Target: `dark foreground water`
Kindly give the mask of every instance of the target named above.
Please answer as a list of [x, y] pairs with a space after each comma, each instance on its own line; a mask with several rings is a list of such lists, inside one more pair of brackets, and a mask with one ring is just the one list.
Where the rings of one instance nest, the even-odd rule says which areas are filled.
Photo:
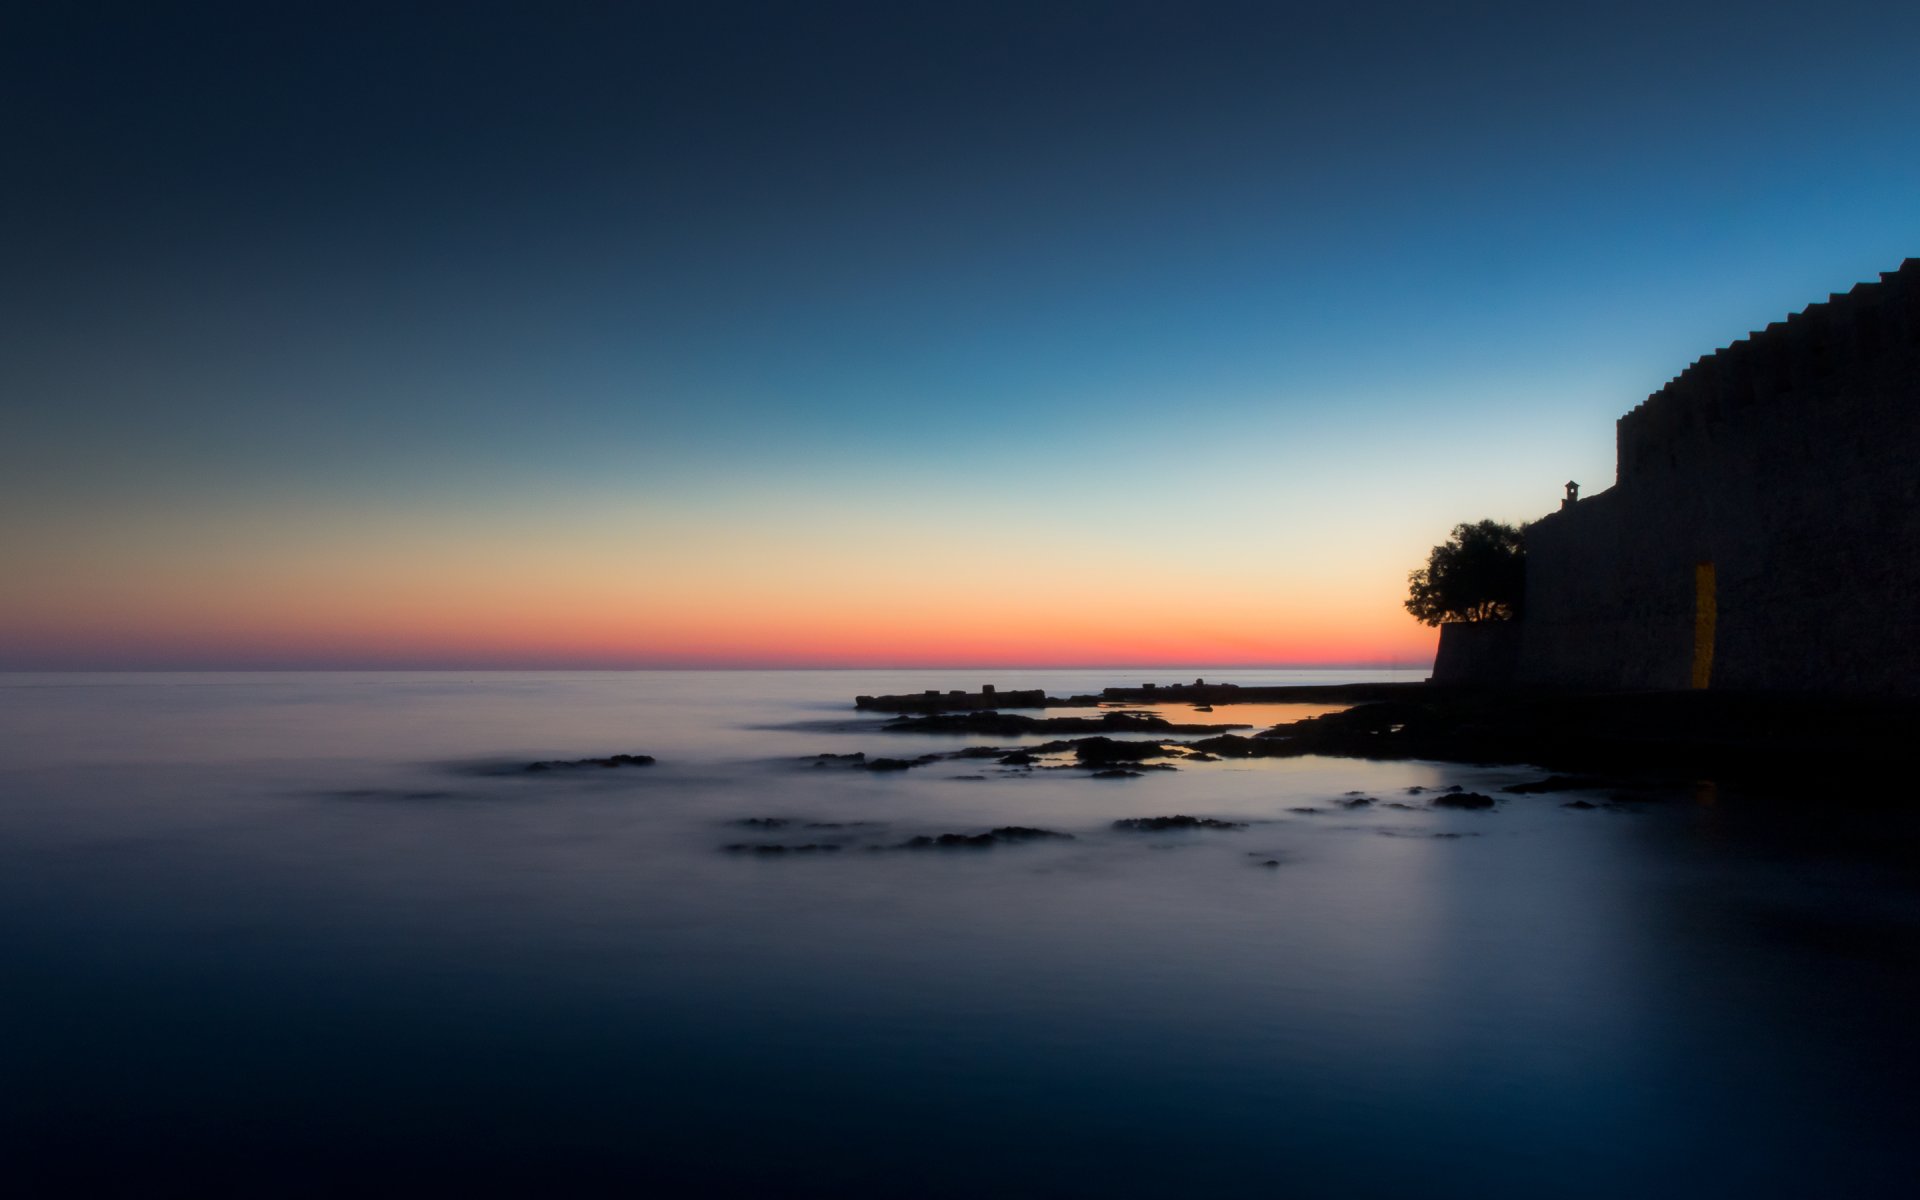
[[[1430, 812], [1409, 787], [1493, 789], [1537, 771], [1317, 759], [1204, 765], [1128, 781], [955, 762], [886, 776], [797, 763], [804, 753], [952, 750], [987, 738], [899, 738], [849, 710], [853, 693], [979, 684], [972, 676], [789, 673], [0, 676], [0, 1187], [13, 1195], [674, 1194], [905, 1196], [1912, 1196], [1919, 1134], [1920, 885], [1911, 797], [1802, 796], [1794, 805], [1692, 786], [1629, 805], [1568, 809], [1569, 795], [1514, 796], [1493, 813]], [[1062, 829], [1075, 840], [967, 851], [866, 850], [926, 835], [1011, 824]], [[497, 763], [625, 752], [657, 754], [652, 769], [545, 776], [488, 773]], [[1113, 831], [1114, 819], [1174, 812], [1251, 821], [1247, 831], [1146, 835]], [[1072, 690], [1140, 679], [1109, 673], [998, 674], [995, 683]], [[739, 855], [729, 842], [843, 842], [838, 854]], [[727, 824], [753, 816], [846, 826], [762, 833]], [[1381, 803], [1340, 809], [1350, 790]]]

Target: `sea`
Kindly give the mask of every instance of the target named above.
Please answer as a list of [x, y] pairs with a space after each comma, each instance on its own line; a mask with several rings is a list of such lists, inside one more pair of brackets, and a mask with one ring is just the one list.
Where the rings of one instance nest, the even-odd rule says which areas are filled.
[[[1920, 838], [1912, 787], [1766, 793], [1706, 779], [1514, 794], [1539, 768], [1318, 758], [1193, 762], [1128, 778], [959, 758], [886, 773], [815, 755], [913, 756], [1044, 738], [892, 733], [854, 695], [1037, 685], [1061, 695], [1178, 679], [1274, 684], [1419, 677], [1415, 673], [1155, 670], [1114, 671], [14, 674], [0, 677], [0, 1185], [13, 1196], [1666, 1197], [1905, 1197], [1920, 1187]], [[1152, 709], [1173, 720], [1274, 724], [1327, 706], [1193, 709], [1175, 702]], [[913, 848], [912, 840], [1012, 826], [1072, 835], [980, 846]], [[527, 763], [650, 754], [653, 766], [526, 771]], [[1177, 814], [1237, 827], [1138, 831], [1114, 822]], [[1497, 797], [1491, 811], [1452, 811], [1432, 802], [1453, 787]]]

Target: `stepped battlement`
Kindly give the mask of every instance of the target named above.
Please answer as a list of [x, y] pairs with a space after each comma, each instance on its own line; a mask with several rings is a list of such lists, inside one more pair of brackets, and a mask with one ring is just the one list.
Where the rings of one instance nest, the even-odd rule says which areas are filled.
[[1721, 436], [1789, 420], [1817, 426], [1834, 397], [1909, 391], [1920, 374], [1920, 258], [1907, 258], [1899, 268], [1808, 306], [1698, 359], [1617, 421], [1617, 480], [1623, 484], [1685, 467]]

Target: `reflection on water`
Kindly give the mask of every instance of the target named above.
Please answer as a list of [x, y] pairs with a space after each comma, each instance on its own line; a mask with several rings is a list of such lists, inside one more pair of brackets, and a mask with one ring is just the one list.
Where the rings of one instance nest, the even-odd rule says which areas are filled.
[[[1120, 781], [954, 760], [897, 774], [805, 765], [817, 753], [916, 754], [984, 740], [808, 727], [848, 716], [851, 695], [948, 685], [948, 678], [874, 673], [0, 678], [0, 949], [8, 966], [0, 1130], [11, 1171], [43, 1191], [334, 1193], [409, 1189], [897, 1195], [1154, 1195], [1264, 1191], [1285, 1195], [1902, 1195], [1908, 1178], [1920, 901], [1911, 818], [1894, 809], [1778, 805], [1684, 786], [1632, 805], [1570, 810], [1563, 794], [1512, 796], [1494, 813], [1431, 811], [1411, 788], [1496, 790], [1532, 771], [1315, 759], [1221, 762]], [[476, 773], [468, 766], [625, 753], [656, 754], [656, 766], [558, 777]], [[1074, 838], [948, 851], [892, 850], [912, 837], [1041, 826]], [[1124, 832], [1113, 821], [1178, 812], [1246, 824], [1242, 831]], [[729, 855], [732, 842], [840, 843], [830, 855]], [[1007, 676], [1001, 686], [1099, 687], [1102, 676]]]

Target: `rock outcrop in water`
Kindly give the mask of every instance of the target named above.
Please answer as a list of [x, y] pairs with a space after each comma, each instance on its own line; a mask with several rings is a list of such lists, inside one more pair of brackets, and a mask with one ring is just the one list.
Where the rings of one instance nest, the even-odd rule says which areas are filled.
[[925, 733], [977, 733], [1001, 736], [1047, 733], [1215, 733], [1227, 730], [1250, 728], [1245, 724], [1176, 724], [1154, 714], [1114, 711], [1095, 717], [1065, 717], [1043, 718], [990, 711], [896, 718], [881, 727], [888, 732]]
[[1443, 793], [1431, 800], [1431, 806], [1437, 808], [1465, 810], [1487, 810], [1495, 807], [1496, 803], [1495, 798], [1480, 793], [1461, 791]]
[[932, 836], [923, 835], [914, 837], [901, 844], [899, 848], [913, 850], [944, 849], [980, 849], [1003, 845], [1049, 840], [1073, 840], [1073, 835], [1051, 830], [1018, 826], [1004, 826], [979, 834], [950, 833]]
[[527, 764], [524, 769], [529, 772], [563, 771], [594, 768], [611, 769], [654, 765], [654, 756], [634, 754], [619, 754], [608, 757], [573, 760], [561, 760], [539, 761]]
[[773, 856], [796, 854], [834, 853], [843, 850], [841, 845], [830, 843], [809, 843], [796, 845], [753, 843], [733, 843], [722, 848], [728, 853]]
[[1094, 707], [1100, 700], [1092, 696], [1050, 698], [1043, 689], [1000, 691], [990, 684], [983, 686], [981, 692], [967, 693], [958, 689], [944, 691], [930, 689], [923, 692], [897, 695], [864, 695], [856, 697], [855, 707], [862, 710], [904, 713], [937, 713], [974, 711], [1002, 708]]
[[903, 771], [941, 761], [941, 756], [929, 754], [912, 759], [878, 758], [871, 759], [855, 764], [859, 768], [874, 772]]
[[1159, 832], [1185, 830], [1211, 830], [1236, 831], [1248, 828], [1246, 823], [1176, 814], [1169, 816], [1115, 820], [1111, 826], [1116, 830], [1130, 832]]

